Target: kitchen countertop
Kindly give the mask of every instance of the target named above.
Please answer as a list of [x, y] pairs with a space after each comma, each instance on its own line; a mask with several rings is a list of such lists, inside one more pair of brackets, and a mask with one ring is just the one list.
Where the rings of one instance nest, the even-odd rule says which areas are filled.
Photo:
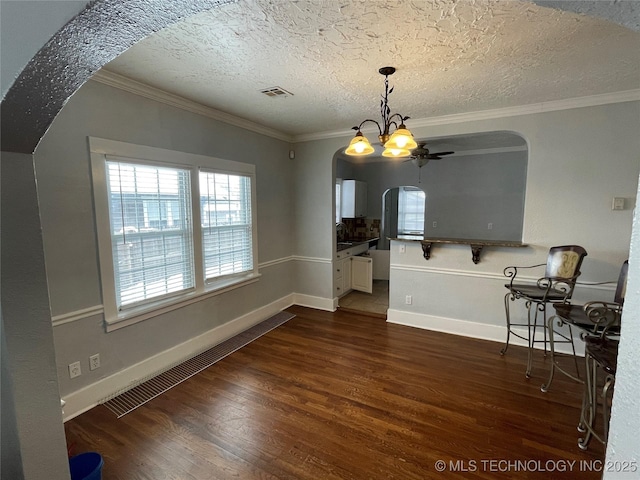
[[343, 242], [337, 242], [337, 251], [341, 251], [350, 248], [359, 246], [365, 244], [369, 243], [369, 246], [373, 246], [370, 243], [379, 241], [379, 237], [373, 237], [373, 238], [362, 240], [347, 240]]

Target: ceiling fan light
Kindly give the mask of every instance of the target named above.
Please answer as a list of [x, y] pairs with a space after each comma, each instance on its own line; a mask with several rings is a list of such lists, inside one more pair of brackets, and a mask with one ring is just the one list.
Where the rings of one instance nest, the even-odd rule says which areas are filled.
[[410, 150], [401, 148], [385, 148], [384, 152], [383, 150], [382, 156], [387, 157], [394, 158], [398, 158], [410, 156], [411, 154]]
[[353, 156], [359, 156], [368, 155], [374, 152], [374, 149], [371, 145], [367, 138], [359, 131], [358, 131], [355, 137], [351, 141], [349, 145], [345, 151], [345, 154]]
[[412, 158], [412, 163], [418, 167], [420, 168], [422, 167], [428, 163], [430, 159], [421, 157], [416, 157], [418, 158]]
[[387, 142], [384, 144], [385, 148], [396, 149], [411, 150], [417, 148], [417, 144], [414, 139], [412, 133], [402, 125], [397, 129], [396, 129]]

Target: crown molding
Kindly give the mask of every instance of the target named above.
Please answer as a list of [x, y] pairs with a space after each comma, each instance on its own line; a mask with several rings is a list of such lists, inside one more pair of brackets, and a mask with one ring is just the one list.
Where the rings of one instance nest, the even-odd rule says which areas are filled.
[[[137, 81], [102, 68], [90, 79], [101, 83], [200, 115], [290, 143], [294, 143], [351, 136], [350, 130], [338, 130], [298, 135], [291, 135], [212, 108]], [[411, 129], [416, 128], [484, 120], [556, 111], [634, 101], [640, 101], [640, 89], [593, 95], [518, 106], [417, 119], [411, 119]]]
[[116, 73], [102, 69], [95, 74], [89, 79], [94, 81], [175, 107], [200, 115], [267, 136], [291, 143], [293, 142], [293, 137], [282, 132], [212, 108], [137, 81]]
[[[518, 106], [448, 115], [418, 119], [412, 118], [410, 122], [412, 130], [416, 128], [484, 120], [564, 110], [635, 101], [640, 101], [640, 89], [593, 95]], [[300, 142], [318, 140], [340, 137], [352, 137], [350, 130], [335, 130], [310, 134], [297, 135], [292, 138], [295, 143]]]

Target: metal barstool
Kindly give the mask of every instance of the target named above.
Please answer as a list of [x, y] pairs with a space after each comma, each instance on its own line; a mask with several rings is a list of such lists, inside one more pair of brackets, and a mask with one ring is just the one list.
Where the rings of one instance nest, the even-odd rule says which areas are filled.
[[[628, 260], [626, 260], [620, 270], [613, 302], [599, 301], [592, 301], [583, 305], [565, 304], [554, 304], [555, 314], [549, 318], [547, 327], [549, 339], [551, 358], [551, 367], [548, 381], [541, 386], [542, 392], [547, 392], [553, 379], [555, 370], [557, 370], [578, 382], [583, 383], [579, 372], [572, 327], [576, 327], [582, 332], [581, 337], [588, 335], [602, 336], [605, 332], [610, 336], [618, 333], [626, 289], [628, 270]], [[577, 374], [574, 375], [565, 369], [558, 363], [555, 353], [555, 347], [556, 343], [567, 343], [571, 345]], [[567, 326], [568, 334], [555, 328]], [[613, 282], [601, 282], [588, 285], [601, 285]]]
[[[523, 283], [516, 283], [516, 278], [520, 270], [544, 266], [545, 264], [526, 266], [509, 266], [504, 269], [504, 275], [511, 280], [505, 287], [509, 290], [504, 299], [507, 328], [507, 336], [506, 343], [500, 353], [504, 355], [508, 348], [511, 334], [528, 342], [528, 353], [526, 377], [530, 377], [532, 366], [532, 354], [535, 344], [544, 342], [544, 350], [546, 355], [547, 344], [546, 325], [546, 303], [565, 303], [571, 298], [580, 270], [581, 264], [587, 253], [583, 247], [577, 245], [553, 246], [549, 251], [544, 276], [538, 279], [535, 284]], [[510, 313], [510, 303], [520, 299], [524, 300], [527, 311], [527, 323], [512, 323]], [[526, 335], [512, 331], [514, 326], [520, 326], [527, 327]], [[544, 340], [535, 340], [537, 328], [543, 328]], [[542, 323], [538, 319], [538, 314], [542, 312]]]
[[[608, 436], [609, 416], [610, 411], [609, 396], [615, 382], [616, 366], [619, 341], [599, 336], [587, 336], [585, 340], [586, 377], [581, 416], [578, 430], [585, 433], [584, 437], [578, 439], [579, 449], [586, 450], [592, 438], [596, 439], [606, 446]], [[596, 432], [597, 411], [600, 403], [598, 397], [602, 400], [602, 433]], [[598, 393], [598, 373], [600, 369], [605, 375], [599, 396]]]

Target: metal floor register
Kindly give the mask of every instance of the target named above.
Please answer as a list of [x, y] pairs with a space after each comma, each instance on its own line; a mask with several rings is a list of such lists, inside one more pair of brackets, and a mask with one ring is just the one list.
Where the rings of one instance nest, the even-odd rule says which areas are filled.
[[101, 402], [119, 418], [123, 416], [212, 365], [237, 350], [245, 346], [254, 340], [283, 324], [295, 316], [287, 312], [280, 312], [243, 332], [185, 361], [147, 379], [136, 385], [128, 387], [126, 391], [117, 393]]

